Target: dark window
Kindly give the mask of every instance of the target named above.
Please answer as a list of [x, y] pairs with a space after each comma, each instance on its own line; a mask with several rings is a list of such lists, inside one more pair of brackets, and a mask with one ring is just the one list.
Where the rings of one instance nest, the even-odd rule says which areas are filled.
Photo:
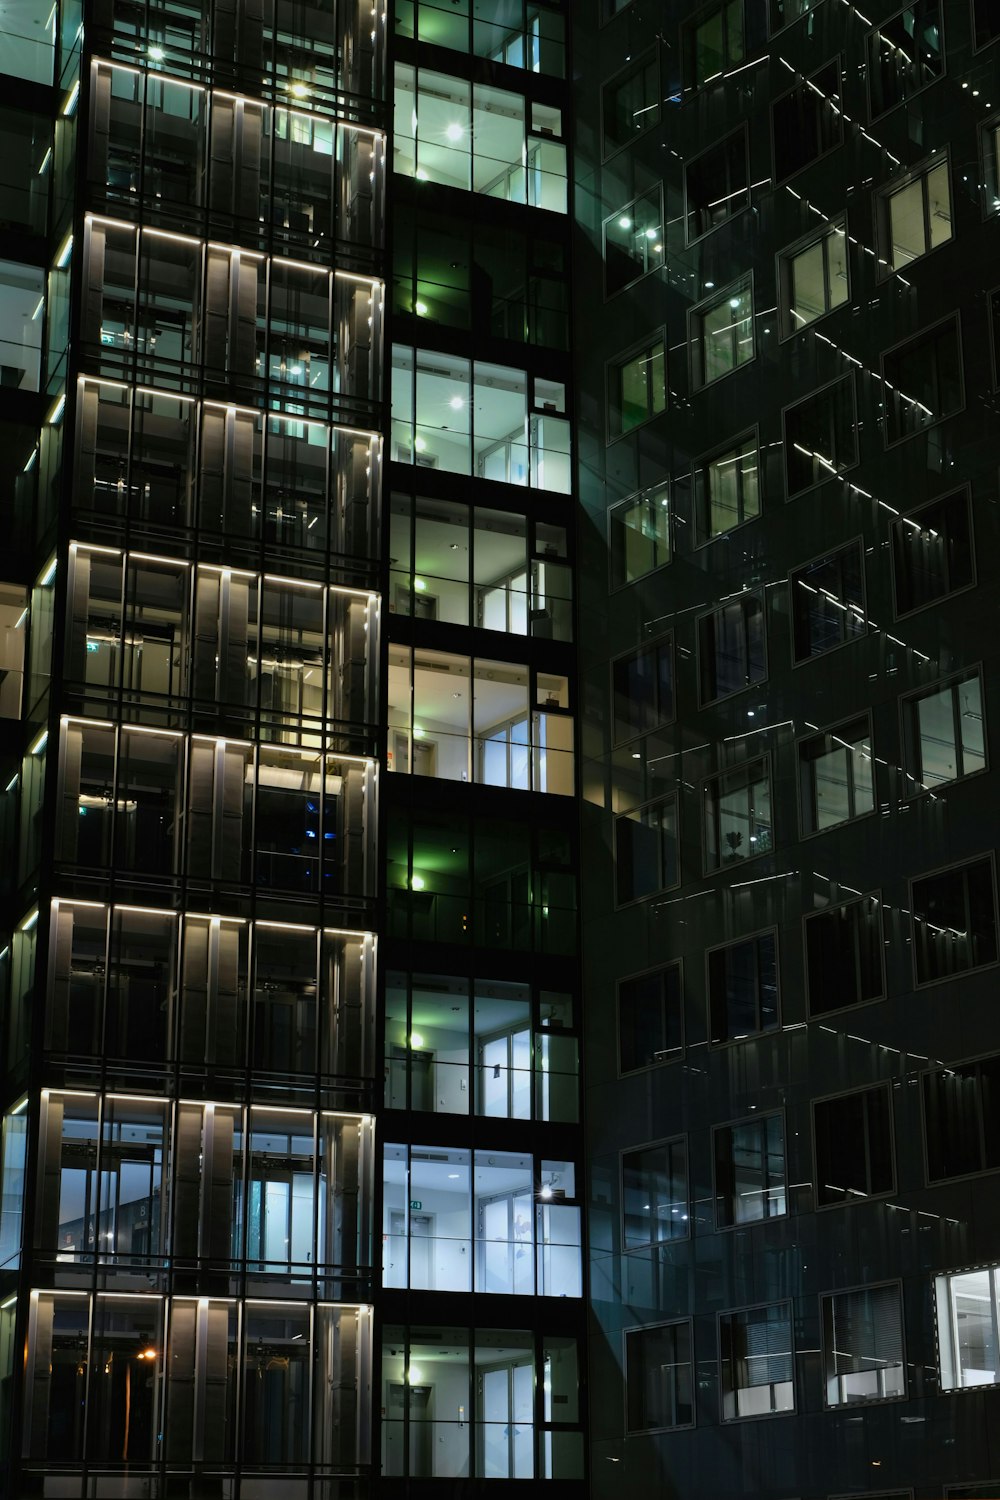
[[741, 130], [731, 135], [701, 155], [686, 167], [686, 231], [688, 240], [692, 241], [715, 228], [746, 207], [749, 202], [749, 180], [747, 160], [747, 142], [745, 132]]
[[791, 1306], [788, 1302], [724, 1315], [720, 1320], [722, 1417], [727, 1420], [780, 1413], [794, 1408], [794, 1365]]
[[792, 498], [853, 467], [859, 462], [853, 378], [849, 375], [790, 407], [784, 412], [784, 445], [788, 497]]
[[875, 806], [874, 766], [870, 720], [866, 715], [806, 739], [799, 743], [800, 803], [803, 833], [817, 833], [872, 812]]
[[928, 983], [991, 965], [997, 961], [997, 941], [994, 874], [991, 858], [985, 857], [959, 867], [911, 881], [911, 906], [913, 930], [913, 954], [917, 983]]
[[755, 348], [752, 286], [748, 277], [718, 293], [691, 314], [690, 337], [693, 389], [699, 389], [725, 376], [754, 358]]
[[995, 0], [973, 0], [975, 39], [975, 47], [981, 48], [1000, 36], [1000, 9]]
[[675, 963], [653, 972], [620, 981], [618, 989], [619, 1045], [620, 1069], [623, 1074], [680, 1057], [683, 1046], [683, 1025], [681, 967]]
[[[983, 209], [985, 214], [990, 215], [1000, 212], [1000, 121], [995, 117], [983, 127], [982, 150], [984, 170], [983, 197]], [[1000, 7], [997, 7], [998, 24], [1000, 24]]]
[[608, 436], [613, 439], [628, 433], [666, 409], [665, 352], [663, 341], [659, 340], [610, 363], [608, 384], [609, 404]]
[[685, 31], [687, 81], [690, 88], [697, 89], [715, 80], [728, 70], [740, 65], [745, 59], [743, 0], [728, 0], [725, 4], [716, 7], [692, 21]]
[[979, 1061], [940, 1069], [924, 1074], [922, 1084], [928, 1178], [932, 1182], [1000, 1167], [1000, 1054]]
[[616, 744], [655, 730], [671, 721], [674, 711], [672, 638], [669, 637], [615, 661], [612, 666], [614, 709], [614, 740]]
[[623, 501], [609, 510], [609, 545], [612, 588], [623, 587], [671, 561], [669, 490], [665, 483], [648, 491]]
[[788, 337], [838, 307], [849, 301], [848, 245], [845, 220], [830, 224], [821, 234], [782, 253], [779, 258], [779, 299], [782, 337]]
[[696, 530], [698, 543], [706, 542], [760, 515], [760, 486], [759, 457], [756, 436], [750, 436], [734, 446], [701, 461], [695, 468]]
[[892, 529], [892, 554], [896, 615], [900, 617], [972, 585], [974, 580], [972, 521], [968, 492], [961, 490], [923, 506], [896, 521]]
[[817, 1016], [880, 998], [884, 995], [882, 907], [878, 895], [870, 895], [812, 915], [805, 919], [806, 964], [810, 1015]]
[[685, 1237], [688, 1232], [688, 1196], [686, 1143], [682, 1137], [674, 1140], [622, 1153], [622, 1181], [623, 1249], [627, 1251]]
[[602, 92], [602, 107], [605, 156], [625, 145], [637, 136], [657, 124], [659, 120], [659, 89], [656, 53], [649, 53], [604, 86]]
[[724, 1228], [782, 1216], [787, 1213], [784, 1126], [781, 1114], [773, 1114], [718, 1128], [714, 1132], [716, 1228]]
[[903, 730], [905, 785], [908, 796], [984, 771], [986, 764], [982, 687], [979, 670], [945, 684], [939, 684], [903, 700]]
[[901, 1296], [899, 1285], [888, 1285], [829, 1295], [822, 1298], [824, 1372], [826, 1406], [838, 1406], [903, 1397], [906, 1393]]
[[672, 795], [652, 804], [618, 816], [615, 823], [616, 883], [617, 900], [620, 904], [670, 888], [678, 882], [677, 851], [677, 797]]
[[888, 1084], [817, 1102], [813, 1105], [817, 1172], [817, 1202], [819, 1206], [847, 1204], [864, 1198], [891, 1192], [894, 1186], [890, 1092]]
[[775, 932], [768, 932], [709, 951], [708, 957], [708, 977], [710, 1038], [713, 1043], [721, 1043], [777, 1028], [778, 1023], [778, 979], [777, 938]]
[[749, 593], [700, 618], [698, 625], [701, 700], [704, 705], [764, 681], [766, 675], [764, 603], [762, 595]]
[[861, 541], [856, 541], [793, 572], [789, 576], [793, 635], [793, 659], [797, 663], [816, 657], [866, 633], [866, 623], [863, 578], [863, 555]]
[[627, 1429], [631, 1433], [690, 1425], [693, 1418], [693, 1371], [691, 1325], [688, 1321], [627, 1331], [625, 1337], [627, 1412]]
[[842, 136], [842, 113], [840, 95], [840, 65], [835, 60], [787, 93], [772, 106], [772, 125], [774, 145], [775, 180], [780, 182], [841, 144]]
[[661, 189], [657, 187], [609, 217], [604, 226], [605, 276], [606, 295], [610, 296], [626, 287], [652, 270], [660, 268], [664, 263], [664, 233]]
[[929, 163], [898, 185], [891, 185], [876, 198], [876, 217], [878, 227], [880, 270], [885, 274], [900, 270], [952, 238], [953, 228], [948, 157], [940, 153]]
[[705, 785], [705, 868], [707, 873], [771, 850], [773, 840], [769, 767], [765, 757], [746, 766], [710, 779]]
[[901, 441], [961, 410], [964, 402], [963, 380], [958, 318], [954, 317], [921, 334], [883, 356], [882, 371], [886, 418], [885, 438], [887, 445]]
[[941, 7], [935, 0], [918, 1], [871, 31], [868, 38], [870, 102], [873, 121], [941, 76], [944, 72], [943, 41], [941, 30]]
[[792, 23], [814, 10], [821, 4], [823, 0], [770, 0], [769, 13], [770, 32], [774, 33], [783, 27]]

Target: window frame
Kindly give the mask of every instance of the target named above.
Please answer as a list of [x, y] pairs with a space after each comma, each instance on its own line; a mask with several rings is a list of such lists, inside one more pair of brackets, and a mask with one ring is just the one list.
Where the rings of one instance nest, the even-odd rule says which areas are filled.
[[[694, 1318], [688, 1317], [630, 1326], [622, 1329], [622, 1372], [623, 1432], [626, 1442], [629, 1438], [644, 1436], [654, 1433], [690, 1430], [697, 1426], [697, 1388], [694, 1328]], [[688, 1347], [690, 1359], [691, 1397], [691, 1422], [673, 1426], [633, 1428], [629, 1426], [628, 1403], [628, 1335], [641, 1334], [665, 1328], [672, 1328], [686, 1326], [688, 1333]]]
[[[910, 915], [909, 932], [911, 951], [911, 967], [914, 989], [926, 989], [934, 985], [954, 982], [975, 974], [987, 972], [1000, 964], [1000, 915], [998, 909], [997, 869], [996, 848], [989, 848], [970, 857], [910, 875], [907, 880], [907, 902]], [[998, 956], [987, 963], [955, 971], [949, 974], [927, 979], [920, 979], [917, 968], [917, 947], [915, 922], [914, 887], [918, 882], [965, 869], [982, 863], [987, 860], [991, 870], [994, 930]]]
[[[931, 1177], [925, 1083], [939, 1074], [1000, 1060], [1000, 1052], [990, 1052], [939, 1064], [921, 1070], [919, 1074], [919, 1085], [921, 1128], [921, 1138], [923, 1153], [924, 1183], [930, 1189], [978, 1179], [1000, 1172], [1000, 1163], [996, 1166], [985, 1166], [966, 1172], [937, 1177]], [[977, 1124], [982, 1142], [983, 1127], [981, 1103], [981, 1094], [977, 1098]]]
[[[679, 792], [675, 789], [613, 814], [613, 852], [614, 910], [622, 910], [656, 898], [677, 888], [682, 884], [681, 867], [681, 801]], [[674, 804], [674, 859], [675, 869], [673, 881], [659, 886], [655, 889], [621, 900], [618, 891], [618, 844], [617, 831], [620, 820], [670, 802]]]
[[[775, 844], [774, 831], [775, 829], [773, 783], [770, 751], [765, 751], [746, 762], [717, 772], [703, 778], [700, 789], [701, 813], [702, 819], [701, 834], [703, 841], [702, 860], [703, 880], [720, 874], [735, 873], [733, 867], [722, 861], [713, 870], [708, 863], [708, 790], [710, 785], [728, 776], [747, 775], [750, 768], [761, 763], [765, 769], [770, 815], [770, 825], [772, 834], [771, 847], [747, 855], [739, 860], [740, 868], [757, 858], [774, 853]], [[748, 778], [747, 791], [751, 784]]]
[[[684, 165], [683, 186], [683, 220], [685, 249], [700, 243], [749, 209], [752, 201], [752, 189], [750, 161], [749, 132], [745, 123], [690, 158]], [[746, 202], [740, 207], [727, 214], [724, 219], [693, 236], [689, 232], [692, 211], [689, 187], [690, 170], [711, 154], [721, 151], [737, 135], [742, 135], [746, 185]]]
[[[950, 143], [946, 143], [942, 148], [903, 173], [891, 178], [873, 193], [873, 206], [875, 223], [876, 279], [878, 283], [885, 283], [954, 241], [955, 237], [954, 195]], [[897, 267], [891, 263], [892, 241], [891, 200], [900, 192], [918, 182], [922, 184], [921, 195], [925, 240], [928, 246], [921, 254]], [[951, 234], [937, 245], [930, 245], [927, 180], [931, 172], [940, 166], [943, 161], [947, 175], [949, 203], [952, 207]]]
[[[935, 796], [990, 770], [989, 740], [987, 728], [987, 698], [985, 687], [983, 662], [979, 661], [962, 670], [901, 695], [899, 699], [901, 761], [903, 774], [904, 801], [911, 802], [920, 797]], [[909, 763], [911, 743], [916, 737], [907, 721], [909, 712], [922, 700], [948, 689], [955, 689], [974, 678], [978, 681], [981, 713], [984, 764], [981, 768], [961, 774], [937, 786], [918, 783], [913, 768]], [[957, 736], [956, 743], [960, 755], [963, 749]]]
[[[790, 569], [788, 575], [789, 599], [789, 634], [791, 653], [791, 666], [794, 671], [826, 658], [867, 638], [871, 632], [868, 605], [867, 576], [865, 565], [865, 537], [859, 534], [812, 558]], [[861, 565], [860, 572], [862, 608], [865, 627], [854, 636], [847, 636], [837, 644], [817, 653], [800, 657], [796, 656], [796, 618], [793, 580], [817, 564], [835, 559], [852, 547], [857, 548], [860, 554]]]
[[[666, 268], [666, 225], [664, 221], [664, 199], [663, 184], [661, 180], [645, 193], [639, 194], [616, 211], [606, 216], [602, 222], [603, 295], [605, 304], [646, 278]], [[609, 290], [607, 274], [607, 231], [610, 223], [628, 213], [638, 202], [654, 193], [658, 195], [659, 202], [660, 233], [662, 258], [659, 265], [650, 266], [613, 290]]]
[[[609, 688], [611, 744], [613, 750], [618, 750], [672, 725], [676, 720], [677, 707], [676, 652], [674, 631], [668, 630], [655, 637], [612, 657], [609, 663]], [[617, 722], [615, 673], [619, 664], [656, 652], [664, 648], [669, 659], [671, 700], [670, 711], [668, 717], [660, 717], [654, 725], [646, 729], [641, 729], [619, 739], [617, 732]]]
[[[902, 1278], [889, 1278], [878, 1282], [820, 1292], [820, 1353], [823, 1395], [823, 1410], [837, 1411], [880, 1406], [892, 1402], [907, 1401], [910, 1397], [907, 1356], [906, 1323], [906, 1305]], [[901, 1393], [885, 1396], [875, 1396], [831, 1404], [827, 1397], [828, 1385], [831, 1378], [837, 1378], [828, 1374], [828, 1359], [837, 1351], [827, 1346], [825, 1303], [834, 1303], [839, 1298], [890, 1288], [895, 1288], [898, 1294], [899, 1324], [903, 1389]]]
[[[666, 414], [669, 408], [667, 377], [667, 358], [668, 350], [666, 329], [664, 324], [650, 330], [648, 335], [607, 360], [605, 364], [605, 446], [610, 447], [627, 438]], [[658, 347], [662, 351], [664, 392], [664, 405], [660, 411], [650, 411], [647, 398], [647, 414], [631, 426], [616, 431], [613, 419], [617, 404], [612, 398], [616, 380], [620, 388], [620, 373], [639, 356], [653, 357]]]
[[[758, 1224], [766, 1224], [791, 1217], [787, 1109], [785, 1104], [773, 1109], [764, 1109], [747, 1115], [711, 1124], [711, 1173], [713, 1200], [713, 1229], [715, 1233], [729, 1233], [739, 1230], [747, 1230]], [[719, 1189], [717, 1140], [720, 1135], [737, 1127], [762, 1123], [773, 1118], [781, 1119], [783, 1154], [785, 1207], [782, 1213], [765, 1215], [753, 1219], [739, 1220], [734, 1217], [731, 1223], [726, 1224], [719, 1221], [719, 1200], [723, 1195]]]
[[[732, 1423], [767, 1421], [796, 1415], [798, 1411], [799, 1382], [797, 1378], [797, 1354], [795, 1346], [795, 1325], [794, 1306], [792, 1297], [769, 1302], [758, 1302], [751, 1305], [717, 1311], [716, 1347], [718, 1352], [719, 1390], [719, 1425], [728, 1425]], [[736, 1392], [726, 1393], [723, 1380], [723, 1370], [726, 1362], [722, 1334], [723, 1320], [736, 1318], [741, 1315], [778, 1307], [786, 1308], [790, 1340], [789, 1356], [791, 1365], [792, 1404], [784, 1410], [729, 1416], [724, 1415], [724, 1404], [727, 1393], [735, 1396]]]
[[838, 141], [784, 177], [777, 177], [778, 154], [776, 150], [777, 136], [775, 130], [775, 109], [792, 95], [805, 89], [820, 93], [825, 101], [829, 98], [813, 81], [830, 66], [836, 68], [838, 79], [842, 82], [845, 70], [844, 54], [838, 51], [810, 72], [801, 76], [801, 82], [796, 83], [770, 101], [769, 116], [769, 131], [773, 174], [772, 189], [790, 182], [844, 145], [843, 113], [843, 92], [837, 94], [840, 124]]
[[[963, 1395], [967, 1392], [983, 1392], [987, 1390], [1000, 1388], [1000, 1382], [945, 1386], [944, 1381], [942, 1353], [942, 1333], [939, 1315], [940, 1281], [951, 1282], [953, 1278], [981, 1271], [990, 1272], [994, 1287], [1000, 1279], [1000, 1261], [981, 1261], [977, 1263], [932, 1271], [931, 1293], [934, 1318], [934, 1337], [939, 1394], [955, 1397]], [[966, 1484], [955, 1484], [944, 1491], [946, 1495], [957, 1493], [966, 1488]], [[1000, 1324], [1000, 1316], [996, 1313], [995, 1304], [991, 1311], [995, 1330]], [[944, 1293], [951, 1303], [950, 1284]]]
[[[941, 0], [938, 10], [938, 22], [941, 69], [938, 75], [911, 92], [903, 95], [892, 104], [875, 112], [872, 85], [875, 71], [873, 49], [876, 37], [881, 35], [882, 28], [899, 19], [919, 4], [921, 0], [910, 0], [909, 4], [903, 5], [870, 27], [864, 36], [864, 65], [866, 77], [865, 86], [868, 122], [872, 127], [895, 110], [909, 103], [935, 84], [941, 82], [948, 77], [945, 23], [946, 0]], [[973, 15], [972, 38], [973, 46], [975, 41], [975, 24]]]
[[[684, 958], [677, 958], [617, 978], [615, 984], [616, 1038], [617, 1052], [617, 1077], [628, 1078], [683, 1060], [686, 1054], [686, 1041], [684, 971]], [[637, 1068], [624, 1069], [622, 1065], [621, 1036], [621, 986], [633, 980], [640, 980], [673, 968], [678, 973], [679, 1013], [681, 1044], [670, 1055], [658, 1058]]]
[[[967, 482], [953, 489], [944, 492], [899, 515], [890, 525], [890, 568], [893, 612], [895, 620], [905, 619], [929, 609], [939, 607], [947, 601], [977, 587], [978, 581], [971, 485]], [[923, 510], [951, 500], [960, 493], [965, 499], [965, 513], [968, 523], [969, 547], [972, 576], [970, 581], [931, 600], [902, 611], [899, 607], [899, 591], [897, 579], [896, 548], [893, 539], [902, 526], [908, 523], [920, 529], [916, 519]]]
[[[821, 1021], [827, 1017], [857, 1010], [863, 1006], [879, 1003], [887, 998], [887, 975], [884, 906], [881, 887], [831, 904], [823, 908], [802, 914], [803, 987], [807, 1019]], [[809, 925], [821, 918], [867, 901], [874, 901], [878, 912], [881, 993], [866, 1000], [858, 1000], [826, 1010], [812, 1010], [809, 978], [809, 944], [808, 933]]]
[[[837, 311], [851, 308], [853, 284], [850, 250], [851, 240], [847, 224], [846, 207], [839, 215], [827, 221], [822, 230], [808, 233], [775, 254], [775, 284], [778, 294], [779, 345], [785, 343], [810, 329]], [[847, 295], [841, 303], [826, 306], [824, 310], [806, 323], [794, 327], [791, 321], [792, 306], [790, 292], [792, 279], [791, 265], [797, 257], [817, 244], [823, 246], [835, 235], [841, 230], [845, 243], [844, 261], [847, 279]], [[830, 284], [828, 255], [824, 248], [823, 257], [825, 288]]]
[[[609, 568], [609, 592], [613, 594], [630, 587], [670, 566], [675, 557], [674, 538], [674, 507], [669, 480], [664, 480], [658, 484], [635, 491], [608, 507], [607, 516], [607, 537]], [[620, 582], [615, 579], [614, 514], [628, 506], [634, 506], [648, 497], [658, 497], [660, 490], [665, 495], [666, 503], [661, 502], [660, 508], [667, 510], [667, 557], [645, 572]]]
[[[743, 1044], [781, 1030], [782, 1002], [781, 957], [781, 945], [779, 929], [777, 924], [757, 929], [706, 948], [704, 958], [707, 1045], [710, 1050], [718, 1050]], [[754, 1030], [745, 1034], [715, 1039], [713, 1035], [711, 978], [711, 959], [713, 954], [751, 942], [756, 945], [758, 939], [773, 935], [775, 964], [775, 999], [776, 1019], [774, 1027], [763, 1028], [759, 1026]], [[759, 1016], [760, 1004], [759, 962], [755, 956], [755, 1009]]]
[[[883, 399], [882, 433], [883, 437], [883, 451], [889, 451], [925, 434], [965, 413], [967, 409], [967, 397], [961, 312], [956, 309], [894, 344], [880, 353], [878, 377], [882, 385]], [[890, 437], [890, 407], [887, 398], [888, 388], [899, 389], [896, 380], [886, 380], [886, 361], [910, 345], [917, 345], [926, 341], [947, 324], [953, 325], [956, 331], [960, 400], [957, 406], [914, 430]]]
[[[782, 462], [786, 503], [794, 503], [807, 495], [814, 494], [825, 484], [835, 482], [845, 482], [845, 476], [861, 464], [861, 450], [856, 381], [854, 368], [842, 375], [837, 376], [782, 407], [781, 412], [782, 440]], [[788, 453], [788, 415], [797, 408], [845, 383], [850, 385], [855, 456], [852, 462], [823, 475], [805, 487], [790, 493], [789, 488]]]
[[[879, 813], [879, 791], [874, 736], [873, 711], [869, 708], [849, 718], [797, 737], [795, 741], [800, 840], [815, 838], [858, 822]], [[812, 741], [827, 739], [837, 739], [852, 751], [852, 758], [848, 762], [851, 774], [847, 789], [848, 805], [853, 807], [857, 795], [853, 770], [853, 750], [858, 741], [850, 741], [837, 735], [838, 730], [860, 725], [864, 721], [868, 725], [867, 742], [870, 750], [872, 774], [872, 808], [861, 813], [850, 812], [848, 816], [824, 827], [808, 827], [805, 814], [807, 789], [811, 791], [810, 806], [815, 810], [815, 781], [808, 788], [805, 779], [806, 769], [815, 758], [806, 758], [803, 753], [804, 747]]]
[[[762, 462], [759, 423], [755, 424], [726, 443], [692, 459], [691, 482], [694, 541], [693, 551], [697, 551], [761, 519], [764, 512], [765, 466]], [[701, 477], [713, 463], [740, 452], [749, 443], [753, 443], [757, 472], [758, 514], [751, 516], [745, 516], [728, 528], [708, 534], [703, 522], [704, 501], [710, 505], [710, 494]], [[740, 509], [743, 508], [743, 485], [741, 480], [738, 484]]]
[[[724, 603], [699, 613], [695, 620], [695, 662], [698, 687], [698, 708], [704, 709], [730, 700], [767, 682], [769, 677], [768, 628], [766, 592], [762, 587], [743, 591]], [[703, 670], [705, 662], [705, 653], [702, 640], [702, 622], [724, 613], [727, 608], [742, 604], [753, 597], [759, 601], [762, 626], [762, 640], [763, 672], [761, 676], [731, 691], [704, 698], [702, 691], [704, 681]], [[742, 632], [744, 649], [747, 643], [746, 614], [744, 609]]]
[[[714, 287], [710, 295], [687, 310], [688, 370], [691, 394], [716, 387], [754, 362], [758, 356], [754, 291], [754, 274], [751, 270], [721, 288]], [[735, 359], [728, 369], [710, 378], [705, 377], [707, 368], [705, 317], [728, 304], [731, 315], [733, 295], [743, 296], [749, 294], [749, 317], [745, 321], [749, 322], [751, 351], [744, 360]], [[738, 322], [734, 320], [728, 326], [734, 331], [730, 346], [735, 354], [739, 347]]]
[[[620, 1254], [624, 1258], [636, 1253], [643, 1254], [661, 1247], [690, 1240], [692, 1235], [691, 1214], [692, 1199], [690, 1133], [683, 1131], [675, 1135], [640, 1142], [619, 1149], [618, 1181], [619, 1195], [619, 1208], [618, 1221]], [[683, 1146], [684, 1158], [684, 1232], [664, 1239], [651, 1238], [641, 1243], [626, 1244], [625, 1212], [625, 1162], [627, 1157], [649, 1151], [679, 1145]]]
[[[812, 1166], [812, 1181], [814, 1185], [814, 1213], [824, 1213], [853, 1208], [862, 1203], [884, 1200], [897, 1192], [897, 1160], [895, 1130], [895, 1114], [893, 1106], [893, 1081], [882, 1078], [860, 1088], [855, 1088], [813, 1098], [810, 1102], [810, 1111]], [[890, 1186], [878, 1193], [868, 1192], [861, 1196], [846, 1195], [841, 1201], [821, 1203], [819, 1199], [820, 1174], [816, 1117], [817, 1106], [872, 1093], [883, 1092], [887, 1101], [886, 1114], [889, 1127], [889, 1159], [892, 1181]], [[871, 1170], [870, 1134], [866, 1109], [865, 1118], [865, 1164], [866, 1176], [870, 1183]]]
[[[660, 49], [657, 41], [639, 55], [637, 59], [628, 62], [600, 83], [599, 112], [601, 139], [601, 149], [600, 160], [603, 164], [631, 146], [634, 141], [659, 125], [662, 111], [662, 71], [660, 61]], [[640, 131], [636, 131], [635, 135], [608, 150], [605, 111], [605, 97], [608, 86], [624, 79], [627, 74], [640, 72], [651, 61], [656, 71], [657, 104], [654, 118]]]
[[[743, 67], [747, 62], [747, 20], [744, 0], [715, 0], [704, 5], [681, 25], [680, 43], [682, 78], [682, 97], [686, 100], [710, 88], [726, 77], [737, 67]], [[717, 14], [721, 16], [723, 36], [723, 66], [720, 72], [700, 82], [695, 76], [694, 57], [695, 39], [698, 28]], [[732, 4], [738, 5], [742, 23], [743, 54], [738, 60], [729, 58], [729, 31], [727, 12]]]

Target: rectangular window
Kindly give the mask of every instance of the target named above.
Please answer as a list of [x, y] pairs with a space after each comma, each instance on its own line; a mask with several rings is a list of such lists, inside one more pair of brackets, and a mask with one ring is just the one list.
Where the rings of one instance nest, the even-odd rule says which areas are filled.
[[686, 236], [688, 244], [717, 227], [748, 206], [750, 200], [749, 193], [748, 146], [746, 130], [741, 129], [710, 148], [685, 167]]
[[804, 834], [817, 833], [872, 812], [875, 806], [874, 767], [870, 718], [866, 715], [801, 741], [798, 746], [801, 821]]
[[619, 981], [618, 988], [619, 1065], [622, 1074], [679, 1058], [684, 1047], [682, 972], [680, 963], [674, 963], [657, 970]]
[[790, 248], [779, 256], [779, 305], [782, 337], [787, 338], [850, 300], [848, 249], [846, 222], [844, 217], [828, 226], [821, 234]]
[[643, 1248], [686, 1236], [688, 1232], [688, 1199], [687, 1152], [685, 1138], [680, 1138], [659, 1144], [622, 1153], [622, 1246], [625, 1251]]
[[708, 954], [708, 986], [710, 1039], [715, 1045], [775, 1029], [779, 1023], [777, 935], [774, 930], [711, 950]]
[[864, 572], [862, 542], [858, 540], [791, 572], [789, 576], [793, 643], [793, 660], [796, 664], [817, 657], [865, 634], [867, 629], [864, 593]]
[[705, 874], [770, 851], [772, 847], [772, 817], [769, 769], [767, 759], [763, 757], [746, 766], [712, 778], [704, 785]]
[[666, 407], [665, 348], [662, 339], [610, 363], [608, 369], [608, 388], [609, 410], [608, 423], [609, 441], [621, 437], [664, 411]]
[[698, 639], [700, 678], [700, 698], [702, 707], [764, 681], [766, 674], [764, 598], [761, 594], [749, 593], [698, 620]]
[[755, 433], [722, 452], [699, 462], [694, 471], [696, 533], [698, 544], [703, 543], [761, 515], [760, 468], [757, 440]]
[[616, 817], [615, 824], [616, 897], [619, 905], [672, 888], [679, 881], [677, 835], [678, 804], [676, 794]]
[[755, 350], [752, 283], [748, 277], [710, 298], [691, 314], [689, 341], [692, 358], [692, 383], [694, 389], [699, 389], [723, 377], [754, 358]]
[[977, 49], [983, 48], [1000, 35], [1000, 15], [995, 4], [995, 0], [973, 0], [975, 45]]
[[814, 1017], [884, 997], [882, 904], [878, 895], [869, 895], [808, 916], [804, 922], [809, 1013]]
[[1000, 1265], [995, 1265], [939, 1276], [934, 1279], [941, 1382], [942, 1389], [951, 1390], [1000, 1384]]
[[913, 930], [913, 955], [917, 984], [930, 983], [995, 964], [998, 958], [995, 878], [992, 859], [987, 856], [958, 867], [911, 880], [911, 907]]
[[789, 499], [801, 494], [855, 466], [859, 460], [853, 376], [848, 375], [786, 409], [784, 413], [784, 440], [787, 493]]
[[963, 489], [924, 505], [893, 523], [892, 532], [892, 561], [896, 617], [901, 617], [969, 587], [975, 583], [972, 516], [969, 492]]
[[928, 1072], [922, 1076], [922, 1096], [929, 1182], [938, 1182], [1000, 1167], [1000, 1055]]
[[714, 1148], [716, 1227], [722, 1229], [782, 1216], [787, 1213], [784, 1123], [781, 1114], [773, 1114], [714, 1129]]
[[775, 180], [781, 182], [841, 144], [843, 131], [843, 117], [840, 95], [840, 63], [834, 59], [809, 79], [799, 84], [772, 105], [772, 131], [774, 146]]
[[687, 86], [689, 90], [701, 88], [717, 79], [727, 71], [740, 65], [745, 59], [743, 0], [728, 0], [725, 4], [716, 7], [692, 21], [685, 31], [685, 57]]
[[664, 231], [662, 205], [662, 189], [657, 187], [610, 216], [604, 225], [605, 293], [609, 297], [664, 264]]
[[674, 712], [673, 669], [673, 638], [668, 636], [661, 641], [617, 659], [612, 665], [612, 680], [614, 711], [614, 741], [616, 745], [640, 735], [650, 733], [672, 721]]
[[936, 788], [986, 769], [986, 754], [981, 675], [978, 669], [943, 685], [937, 685], [902, 700], [905, 785], [908, 796]]
[[823, 1296], [821, 1300], [822, 1309], [825, 1404], [830, 1407], [899, 1398], [907, 1394], [903, 1347], [902, 1298], [898, 1283]]
[[627, 1410], [627, 1430], [629, 1434], [688, 1426], [692, 1424], [694, 1391], [691, 1323], [685, 1322], [628, 1330], [625, 1334], [625, 1375]]
[[951, 239], [953, 232], [948, 154], [940, 154], [899, 185], [890, 185], [876, 197], [876, 211], [879, 245], [879, 268], [885, 275], [897, 271]]
[[869, 1089], [815, 1102], [813, 1106], [817, 1181], [816, 1185], [817, 1205], [821, 1207], [848, 1204], [858, 1200], [893, 1192], [894, 1186], [890, 1085], [882, 1084]]
[[602, 113], [604, 154], [606, 158], [658, 123], [660, 114], [659, 95], [659, 73], [655, 51], [645, 55], [602, 87]]
[[669, 563], [671, 559], [670, 514], [668, 485], [664, 483], [647, 492], [623, 501], [609, 509], [609, 548], [611, 588], [620, 588]]
[[728, 1421], [749, 1417], [779, 1414], [794, 1409], [794, 1363], [791, 1304], [787, 1302], [723, 1315], [720, 1321], [722, 1419]]
[[817, 8], [822, 0], [770, 0], [769, 11], [769, 30], [773, 34], [785, 26], [789, 25]]
[[933, 0], [918, 0], [913, 4], [873, 29], [868, 36], [868, 69], [871, 115], [873, 121], [942, 76], [944, 71], [943, 36], [941, 26], [941, 7]]
[[958, 316], [956, 315], [896, 347], [882, 357], [882, 376], [886, 414], [885, 431], [886, 447], [902, 441], [960, 411], [964, 405], [964, 387]]

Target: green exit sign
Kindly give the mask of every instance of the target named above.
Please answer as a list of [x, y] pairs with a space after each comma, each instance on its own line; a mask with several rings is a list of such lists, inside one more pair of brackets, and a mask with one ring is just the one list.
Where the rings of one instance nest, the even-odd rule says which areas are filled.
[[422, 1211], [422, 1200], [410, 1200], [410, 1211]]

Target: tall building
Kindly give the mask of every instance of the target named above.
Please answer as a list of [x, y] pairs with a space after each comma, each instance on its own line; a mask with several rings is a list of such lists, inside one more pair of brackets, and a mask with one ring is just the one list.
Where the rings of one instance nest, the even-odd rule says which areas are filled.
[[590, 1258], [593, 1493], [785, 1497], [994, 1495], [1000, 1480], [995, 1432], [1000, 1225], [997, 1214], [997, 959], [996, 605], [998, 426], [995, 267], [1000, 20], [991, 4], [754, 0], [699, 5], [595, 0], [574, 16], [580, 521], [584, 998]]

